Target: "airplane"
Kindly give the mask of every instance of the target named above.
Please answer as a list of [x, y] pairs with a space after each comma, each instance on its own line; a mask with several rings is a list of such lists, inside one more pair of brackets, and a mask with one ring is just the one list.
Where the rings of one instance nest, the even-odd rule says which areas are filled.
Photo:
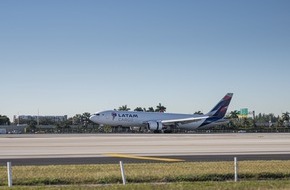
[[203, 115], [191, 114], [166, 113], [160, 112], [148, 112], [126, 111], [121, 111], [109, 110], [95, 113], [89, 118], [93, 122], [102, 125], [118, 126], [125, 127], [145, 127], [154, 133], [158, 133], [166, 130], [170, 130], [174, 128], [179, 128], [189, 130], [204, 129], [209, 128], [218, 124], [226, 123], [228, 121], [224, 117], [233, 95], [233, 93], [227, 93], [218, 103], [216, 106], [211, 109], [208, 113]]

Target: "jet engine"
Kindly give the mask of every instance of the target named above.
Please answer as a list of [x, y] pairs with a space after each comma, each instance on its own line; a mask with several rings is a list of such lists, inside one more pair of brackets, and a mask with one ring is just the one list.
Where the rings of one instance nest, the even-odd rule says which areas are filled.
[[155, 132], [155, 131], [158, 132], [156, 131], [161, 131], [163, 127], [163, 124], [161, 122], [149, 121], [148, 124], [148, 129]]

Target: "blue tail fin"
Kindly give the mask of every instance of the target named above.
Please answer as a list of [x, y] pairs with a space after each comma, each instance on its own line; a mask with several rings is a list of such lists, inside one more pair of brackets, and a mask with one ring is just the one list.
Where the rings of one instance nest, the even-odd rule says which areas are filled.
[[227, 93], [219, 102], [210, 112], [205, 115], [207, 115], [213, 117], [219, 118], [223, 118], [225, 115], [227, 111], [227, 109], [231, 101], [233, 94], [234, 93]]

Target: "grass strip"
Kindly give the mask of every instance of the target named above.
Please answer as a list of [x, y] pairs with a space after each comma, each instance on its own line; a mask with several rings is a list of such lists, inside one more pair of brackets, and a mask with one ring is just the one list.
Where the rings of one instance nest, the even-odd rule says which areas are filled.
[[[71, 185], [94, 184], [122, 184], [119, 163], [115, 164], [81, 165], [61, 165], [39, 166], [13, 166], [13, 185]], [[232, 181], [234, 178], [234, 173], [233, 162], [179, 162], [177, 163], [157, 163], [135, 164], [124, 164], [127, 181], [129, 183], [152, 183], [183, 182], [228, 181]], [[239, 180], [273, 180], [290, 179], [290, 161], [239, 161]], [[7, 174], [6, 167], [2, 166], [0, 168], [0, 186], [7, 186]]]

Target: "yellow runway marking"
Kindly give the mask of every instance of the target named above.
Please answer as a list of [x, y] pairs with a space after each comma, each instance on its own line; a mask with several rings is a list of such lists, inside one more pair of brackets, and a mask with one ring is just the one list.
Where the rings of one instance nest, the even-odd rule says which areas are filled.
[[186, 160], [179, 159], [163, 158], [154, 157], [140, 156], [128, 154], [124, 154], [112, 153], [109, 153], [105, 154], [105, 155], [113, 157], [126, 158], [138, 159], [147, 160], [161, 161], [172, 162], [181, 162]]

